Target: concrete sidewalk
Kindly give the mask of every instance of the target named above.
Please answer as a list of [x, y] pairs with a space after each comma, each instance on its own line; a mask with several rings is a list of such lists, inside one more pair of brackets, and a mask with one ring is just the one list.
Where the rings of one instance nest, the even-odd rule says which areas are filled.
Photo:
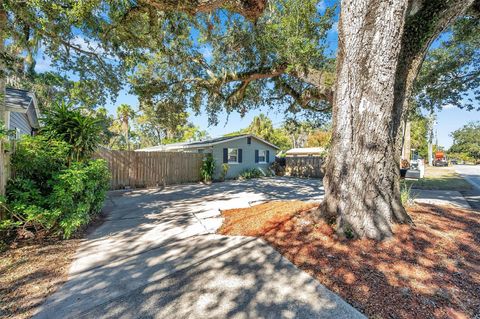
[[452, 205], [467, 209], [471, 208], [467, 200], [463, 197], [461, 193], [457, 191], [431, 190], [426, 190], [412, 189], [411, 192], [413, 198], [415, 202], [420, 203], [434, 204], [447, 205]]
[[270, 199], [292, 199], [317, 200], [321, 198], [321, 182], [314, 180], [275, 178], [275, 179], [238, 182], [234, 181], [205, 186], [200, 184], [173, 186], [160, 189], [111, 193], [106, 208], [110, 212], [108, 220], [83, 242], [71, 267], [68, 281], [44, 303], [36, 318], [257, 318], [365, 318], [360, 313], [313, 278], [293, 265], [274, 249], [260, 239], [245, 237], [230, 237], [213, 234], [220, 224], [219, 209], [242, 207]]

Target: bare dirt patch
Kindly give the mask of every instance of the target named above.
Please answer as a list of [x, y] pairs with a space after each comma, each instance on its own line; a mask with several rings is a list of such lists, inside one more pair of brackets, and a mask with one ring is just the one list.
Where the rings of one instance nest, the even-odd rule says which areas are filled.
[[275, 202], [243, 209], [223, 211], [225, 222], [220, 230], [221, 234], [261, 236], [297, 266], [315, 277], [328, 288], [338, 294], [363, 313], [374, 318], [472, 318], [480, 314], [480, 215], [476, 212], [449, 206], [419, 205], [410, 208], [409, 212], [415, 223], [414, 227], [403, 225], [394, 226], [395, 236], [391, 239], [381, 242], [365, 239], [350, 240], [337, 238], [332, 227], [326, 224], [315, 222], [308, 210], [308, 204], [303, 210], [300, 203], [284, 202]]
[[59, 286], [67, 280], [68, 269], [79, 243], [80, 239], [74, 239], [70, 240], [61, 240], [45, 241], [33, 244], [29, 244], [22, 247], [10, 249], [0, 254], [0, 317], [5, 318], [29, 318], [46, 297], [56, 290]]
[[63, 240], [57, 237], [48, 237], [41, 231], [35, 234], [33, 238], [9, 242], [9, 248], [5, 251], [0, 252], [0, 318], [30, 318], [47, 297], [57, 290], [68, 278], [68, 271], [71, 263], [75, 257], [75, 253], [83, 237], [89, 234], [105, 221], [107, 214], [103, 213], [95, 216], [89, 224], [75, 233], [73, 239]]

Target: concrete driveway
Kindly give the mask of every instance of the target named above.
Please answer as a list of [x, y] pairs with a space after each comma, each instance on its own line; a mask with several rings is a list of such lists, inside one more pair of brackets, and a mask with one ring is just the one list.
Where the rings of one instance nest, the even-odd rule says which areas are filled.
[[83, 242], [71, 267], [68, 281], [44, 303], [36, 318], [272, 318], [364, 318], [361, 314], [310, 276], [297, 268], [261, 239], [245, 237], [231, 237], [216, 235], [215, 230], [220, 226], [219, 209], [242, 207], [270, 199], [291, 199], [320, 200], [323, 195], [320, 180], [273, 178], [241, 182], [233, 181], [206, 186], [198, 184], [173, 186], [160, 189], [114, 192], [110, 193], [105, 209], [109, 212], [108, 220], [97, 229]]

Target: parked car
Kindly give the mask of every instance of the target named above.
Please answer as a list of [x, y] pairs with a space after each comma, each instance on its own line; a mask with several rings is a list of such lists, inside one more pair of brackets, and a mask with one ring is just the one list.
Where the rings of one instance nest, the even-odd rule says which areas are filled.
[[433, 161], [433, 166], [440, 167], [447, 167], [448, 165], [448, 161], [444, 159], [437, 159]]

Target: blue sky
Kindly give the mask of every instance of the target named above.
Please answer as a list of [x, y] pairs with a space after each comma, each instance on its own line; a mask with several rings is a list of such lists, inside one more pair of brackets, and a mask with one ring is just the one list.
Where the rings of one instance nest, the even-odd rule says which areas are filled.
[[[228, 116], [225, 112], [218, 114], [219, 124], [216, 126], [209, 126], [206, 113], [198, 116], [191, 114], [189, 120], [194, 124], [207, 131], [210, 136], [214, 137], [242, 129], [249, 125], [254, 116], [263, 113], [271, 118], [274, 125], [279, 126], [283, 122], [284, 118], [283, 112], [276, 112], [266, 107], [265, 110], [260, 109], [251, 111], [242, 118], [238, 113], [233, 113]], [[442, 110], [437, 112], [437, 123], [436, 128], [439, 144], [447, 148], [451, 146], [452, 140], [449, 134], [467, 123], [471, 121], [480, 121], [480, 112], [476, 111], [467, 111], [456, 108], [446, 107]], [[110, 103], [106, 106], [110, 113], [115, 114], [116, 107], [124, 102], [138, 109], [138, 100], [135, 96], [128, 94], [127, 90], [123, 90], [119, 96], [115, 103]], [[329, 47], [327, 53], [333, 56], [337, 48], [337, 24], [335, 23], [327, 38], [327, 43]], [[37, 72], [43, 72], [50, 69], [49, 59], [44, 57], [40, 53], [37, 60], [36, 68]], [[324, 11], [326, 7], [331, 5], [336, 0], [320, 1], [318, 7], [320, 12]]]

